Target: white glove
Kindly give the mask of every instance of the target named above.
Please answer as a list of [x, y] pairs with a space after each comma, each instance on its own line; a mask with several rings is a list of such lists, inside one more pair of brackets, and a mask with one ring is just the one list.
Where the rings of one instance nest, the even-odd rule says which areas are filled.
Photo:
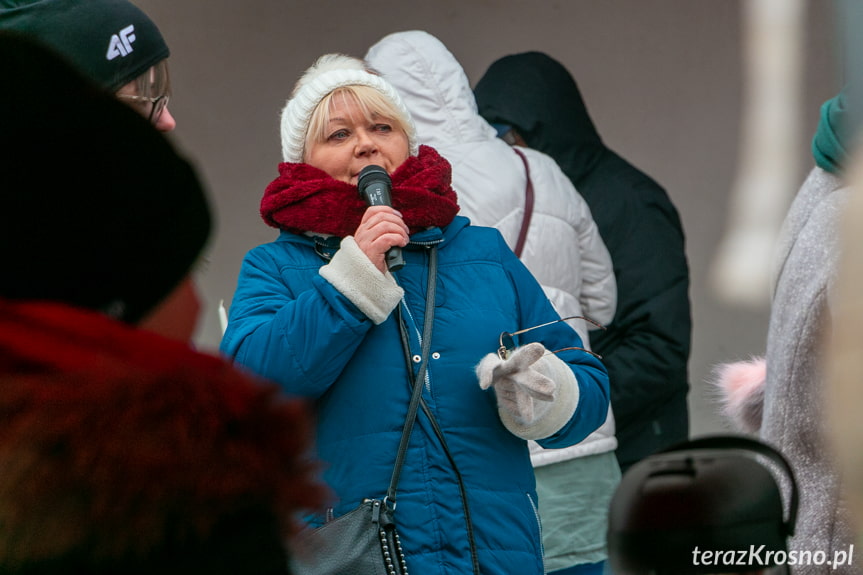
[[481, 360], [476, 369], [480, 387], [484, 389], [494, 386], [501, 420], [512, 433], [525, 439], [541, 439], [551, 436], [563, 427], [573, 415], [578, 401], [578, 389], [574, 375], [569, 366], [553, 354], [546, 354], [546, 348], [540, 343], [535, 342], [516, 348], [507, 360], [502, 360], [494, 353], [489, 354]]

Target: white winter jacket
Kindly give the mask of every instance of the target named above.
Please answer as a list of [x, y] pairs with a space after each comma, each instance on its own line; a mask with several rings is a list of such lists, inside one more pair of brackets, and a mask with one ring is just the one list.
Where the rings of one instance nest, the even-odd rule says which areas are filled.
[[[475, 99], [467, 77], [460, 64], [441, 42], [426, 32], [410, 31], [390, 34], [373, 46], [366, 55], [366, 61], [396, 87], [415, 120], [419, 142], [433, 147], [452, 164], [453, 186], [458, 195], [461, 212], [477, 225], [496, 227], [500, 231], [511, 248], [515, 247], [524, 215], [526, 180], [524, 164], [514, 150], [496, 136], [496, 131], [478, 114]], [[528, 148], [519, 148], [528, 159], [535, 196], [533, 214], [521, 259], [537, 279], [561, 316], [584, 315], [604, 324], [612, 321], [616, 306], [616, 283], [609, 254], [599, 234], [587, 204], [553, 160], [544, 154]], [[614, 450], [617, 445], [610, 407], [607, 421], [580, 444], [560, 450], [544, 450], [531, 441], [532, 462], [536, 466]], [[571, 322], [587, 348], [589, 344], [585, 322]]]

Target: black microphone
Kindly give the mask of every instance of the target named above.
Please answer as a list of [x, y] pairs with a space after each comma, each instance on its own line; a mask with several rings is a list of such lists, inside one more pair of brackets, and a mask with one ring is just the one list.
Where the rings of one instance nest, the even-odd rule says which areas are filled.
[[[358, 183], [359, 194], [370, 207], [379, 205], [392, 206], [391, 195], [392, 184], [391, 179], [385, 169], [376, 165], [368, 165], [359, 172]], [[385, 262], [389, 271], [395, 271], [402, 268], [405, 264], [400, 246], [393, 246], [385, 253]]]

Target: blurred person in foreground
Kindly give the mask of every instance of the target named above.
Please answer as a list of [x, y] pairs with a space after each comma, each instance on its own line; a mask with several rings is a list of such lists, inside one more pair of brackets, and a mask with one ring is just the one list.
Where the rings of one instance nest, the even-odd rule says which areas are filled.
[[[10, 574], [122, 573], [289, 573], [285, 543], [295, 528], [294, 515], [301, 509], [318, 506], [324, 497], [307, 456], [312, 430], [304, 404], [284, 398], [275, 387], [238, 372], [221, 359], [193, 351], [188, 344], [198, 316], [197, 296], [189, 276], [210, 233], [210, 214], [205, 194], [192, 168], [146, 120], [94, 85], [50, 49], [19, 34], [0, 32], [0, 76], [8, 80], [0, 94], [0, 145], [5, 151], [0, 160], [0, 326], [0, 569]], [[63, 146], [61, 152], [46, 156], [46, 146]], [[62, 86], [66, 97], [58, 99], [55, 87]]]
[[[813, 561], [827, 562], [828, 556], [789, 551], [788, 541], [794, 535], [799, 499], [794, 472], [783, 454], [768, 443], [732, 434], [702, 437], [674, 445], [635, 464], [624, 475], [611, 503], [608, 528], [609, 564], [614, 575], [785, 574]], [[853, 550], [828, 557], [835, 566], [853, 562]]]
[[[833, 309], [833, 337], [826, 345], [826, 375], [825, 392], [828, 417], [831, 422], [827, 429], [830, 448], [835, 457], [847, 503], [855, 541], [863, 544], [863, 451], [860, 447], [863, 436], [863, 420], [859, 413], [859, 407], [863, 402], [863, 388], [860, 384], [860, 375], [863, 371], [863, 332], [860, 328], [863, 323], [863, 259], [856, 250], [863, 243], [863, 151], [858, 141], [849, 147], [850, 159], [847, 171], [850, 196], [842, 217], [840, 241], [841, 254], [839, 258]], [[860, 114], [863, 110], [858, 106], [852, 113]]]

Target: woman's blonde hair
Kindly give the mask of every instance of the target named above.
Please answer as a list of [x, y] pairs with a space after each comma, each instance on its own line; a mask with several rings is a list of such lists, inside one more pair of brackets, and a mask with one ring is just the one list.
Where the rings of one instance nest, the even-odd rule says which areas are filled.
[[408, 134], [409, 121], [402, 112], [399, 107], [377, 89], [362, 85], [348, 85], [336, 89], [324, 96], [313, 111], [309, 122], [302, 155], [304, 159], [311, 143], [325, 141], [328, 136], [328, 126], [330, 121], [334, 99], [340, 97], [357, 105], [361, 112], [364, 119], [369, 122], [379, 122], [382, 118], [392, 122], [394, 128]]

